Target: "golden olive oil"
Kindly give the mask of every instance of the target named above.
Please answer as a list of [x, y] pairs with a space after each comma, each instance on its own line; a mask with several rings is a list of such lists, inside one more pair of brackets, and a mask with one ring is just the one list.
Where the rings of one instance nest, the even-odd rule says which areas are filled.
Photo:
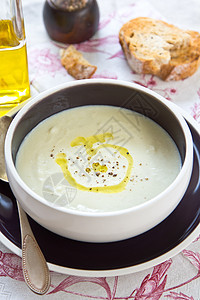
[[16, 34], [11, 20], [0, 20], [0, 116], [1, 116], [14, 107], [25, 100], [30, 97], [30, 89], [28, 71], [26, 45], [25, 41], [18, 38]]
[[[133, 165], [133, 159], [129, 152], [126, 148], [119, 146], [111, 144], [103, 144], [107, 139], [113, 139], [113, 134], [108, 132], [106, 133], [92, 136], [88, 137], [78, 137], [74, 139], [71, 143], [71, 147], [79, 146], [84, 145], [85, 149], [88, 156], [88, 160], [90, 160], [92, 156], [96, 155], [100, 149], [105, 148], [111, 148], [116, 150], [120, 154], [126, 158], [128, 162], [128, 167], [124, 179], [120, 183], [110, 186], [103, 186], [87, 187], [83, 185], [78, 183], [74, 178], [68, 168], [68, 161], [66, 153], [58, 153], [56, 157], [56, 163], [60, 166], [62, 171], [65, 178], [73, 187], [83, 191], [93, 192], [100, 193], [116, 193], [121, 192], [125, 189], [128, 182], [129, 182]], [[94, 163], [92, 166], [93, 168], [98, 167], [95, 171], [97, 170], [102, 173], [107, 172], [108, 169], [106, 165], [101, 165], [98, 163]], [[93, 148], [93, 145], [98, 142], [103, 143], [95, 148]]]

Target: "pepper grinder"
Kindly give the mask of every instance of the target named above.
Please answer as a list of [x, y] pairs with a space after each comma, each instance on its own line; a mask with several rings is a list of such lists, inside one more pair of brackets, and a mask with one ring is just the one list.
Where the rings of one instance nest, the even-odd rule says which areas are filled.
[[45, 27], [50, 38], [54, 41], [62, 46], [65, 44], [71, 44], [80, 43], [92, 37], [96, 32], [98, 28], [99, 20], [99, 8], [96, 0], [46, 0], [44, 4], [43, 11], [43, 18]]

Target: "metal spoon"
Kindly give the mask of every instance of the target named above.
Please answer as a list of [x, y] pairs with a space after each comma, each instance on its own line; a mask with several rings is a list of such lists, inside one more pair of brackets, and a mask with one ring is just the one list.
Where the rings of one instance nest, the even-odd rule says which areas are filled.
[[[27, 216], [25, 212], [22, 208], [16, 199], [17, 203], [21, 230], [22, 257], [22, 265], [25, 282], [32, 291], [38, 294], [45, 294], [48, 290], [50, 286], [50, 275], [48, 267], [46, 261], [42, 252], [34, 236], [29, 223]], [[4, 116], [0, 118], [0, 180], [8, 181], [6, 173], [4, 155], [4, 144], [7, 131], [10, 124], [12, 120], [12, 118], [8, 116]], [[1, 202], [0, 205], [1, 208]]]

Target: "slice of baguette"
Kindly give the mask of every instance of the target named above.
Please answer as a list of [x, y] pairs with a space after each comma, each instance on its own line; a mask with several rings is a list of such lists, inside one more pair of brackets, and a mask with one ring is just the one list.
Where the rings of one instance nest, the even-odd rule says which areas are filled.
[[193, 31], [185, 31], [180, 29], [175, 26], [162, 21], [144, 17], [141, 17], [131, 20], [122, 26], [119, 33], [119, 40], [129, 65], [136, 73], [147, 74], [152, 74], [157, 76], [166, 81], [173, 80], [179, 80], [187, 78], [196, 72], [200, 64], [200, 33]]
[[96, 66], [92, 65], [84, 58], [80, 52], [76, 50], [74, 46], [70, 45], [66, 50], [62, 49], [60, 52], [61, 58], [61, 62], [62, 64], [71, 76], [72, 76], [76, 79], [86, 79], [91, 78], [93, 74], [94, 74], [97, 68]]

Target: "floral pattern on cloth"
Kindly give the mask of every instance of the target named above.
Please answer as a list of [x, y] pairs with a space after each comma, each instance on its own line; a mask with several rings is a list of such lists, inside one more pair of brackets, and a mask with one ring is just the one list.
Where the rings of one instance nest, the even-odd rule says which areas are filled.
[[[200, 300], [200, 235], [195, 241], [178, 255], [150, 269], [132, 274], [120, 276], [103, 278], [70, 276], [51, 272], [52, 282], [49, 292], [42, 297], [46, 299], [81, 299], [120, 300], [124, 299], [145, 300], [171, 299], [180, 300]], [[144, 16], [162, 19], [164, 18], [151, 6], [147, 0], [98, 0], [101, 16], [98, 33], [88, 41], [75, 46], [90, 63], [98, 66], [93, 78], [106, 78], [118, 80], [123, 80], [139, 84], [156, 92], [185, 110], [200, 124], [200, 69], [189, 79], [176, 82], [164, 82], [155, 76], [135, 74], [130, 68], [127, 63], [118, 40], [118, 33], [123, 23], [135, 17]], [[39, 0], [32, 0], [30, 5], [30, 0], [24, 0], [23, 3], [28, 50], [29, 72], [31, 85], [39, 92], [65, 82], [74, 80], [66, 71], [60, 62], [60, 48], [50, 41], [44, 28], [42, 17], [42, 8], [43, 2]], [[10, 300], [35, 299], [39, 297], [32, 293], [25, 285], [21, 264], [21, 258], [10, 252], [0, 242], [0, 300]]]
[[[75, 296], [80, 299], [93, 299], [116, 300], [122, 299], [126, 300], [130, 299], [139, 300], [153, 300], [164, 299], [187, 300], [195, 300], [192, 295], [181, 292], [179, 289], [196, 280], [200, 285], [200, 251], [198, 252], [187, 250], [182, 250], [182, 256], [190, 262], [195, 269], [194, 275], [181, 283], [170, 285], [168, 283], [170, 274], [170, 270], [173, 266], [174, 262], [170, 259], [148, 270], [141, 272], [140, 279], [136, 285], [131, 279], [137, 274], [129, 275], [129, 280], [131, 283], [125, 291], [121, 286], [123, 283], [122, 277], [128, 279], [128, 276], [116, 276], [112, 278], [100, 277], [89, 277], [71, 276], [63, 275], [51, 272], [52, 280], [50, 289], [46, 295], [50, 300], [52, 295], [57, 295], [57, 299], [62, 299], [60, 295], [70, 296]], [[1, 277], [7, 277], [17, 281], [24, 281], [21, 260], [21, 258], [12, 253], [0, 251], [0, 299], [6, 292], [3, 288], [1, 291]], [[89, 291], [85, 288], [89, 283], [92, 287]], [[193, 242], [194, 243], [198, 243], [200, 237]], [[97, 288], [92, 288], [94, 284]], [[94, 293], [98, 292], [98, 296]]]

